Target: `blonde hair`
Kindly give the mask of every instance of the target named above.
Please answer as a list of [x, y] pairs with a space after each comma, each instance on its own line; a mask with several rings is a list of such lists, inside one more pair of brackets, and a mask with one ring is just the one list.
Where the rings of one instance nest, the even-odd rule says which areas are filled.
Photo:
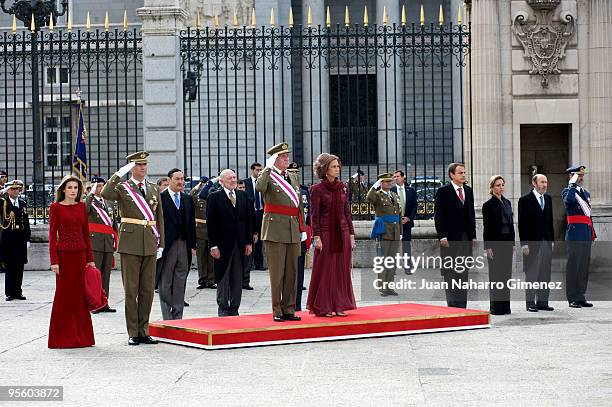
[[78, 186], [78, 191], [76, 199], [76, 202], [80, 202], [83, 195], [83, 191], [84, 189], [83, 184], [79, 178], [74, 175], [70, 174], [63, 177], [57, 189], [55, 199], [56, 202], [62, 202], [65, 198], [65, 189], [67, 184], [72, 181], [76, 182]]
[[493, 188], [496, 182], [501, 179], [504, 183], [505, 185], [505, 179], [500, 175], [495, 175], [491, 177], [489, 181], [489, 194], [492, 195], [493, 195]]

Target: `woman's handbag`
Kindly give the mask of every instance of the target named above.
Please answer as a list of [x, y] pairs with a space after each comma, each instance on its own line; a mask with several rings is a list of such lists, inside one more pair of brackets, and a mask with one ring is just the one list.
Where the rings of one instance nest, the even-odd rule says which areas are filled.
[[90, 311], [95, 311], [107, 307], [108, 303], [107, 295], [106, 294], [102, 287], [101, 272], [94, 266], [87, 266], [85, 272], [85, 297]]

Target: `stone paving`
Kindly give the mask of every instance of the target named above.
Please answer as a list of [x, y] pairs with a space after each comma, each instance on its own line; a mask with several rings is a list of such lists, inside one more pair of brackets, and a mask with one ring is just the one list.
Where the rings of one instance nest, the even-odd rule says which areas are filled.
[[[210, 351], [167, 344], [132, 347], [127, 346], [120, 272], [113, 271], [111, 283], [111, 305], [119, 310], [116, 314], [93, 315], [96, 346], [92, 348], [65, 350], [47, 349], [47, 333], [55, 282], [51, 271], [26, 271], [23, 288], [28, 301], [0, 302], [0, 385], [60, 385], [64, 387], [64, 402], [0, 402], [0, 405], [149, 406], [260, 406], [284, 405], [449, 406], [453, 405], [538, 406], [609, 406], [612, 402], [612, 302], [596, 302], [592, 309], [570, 309], [564, 302], [553, 302], [554, 313], [527, 313], [522, 302], [512, 302], [513, 315], [492, 317], [492, 328], [486, 329], [393, 337]], [[215, 316], [216, 310], [214, 290], [196, 290], [198, 272], [192, 271], [189, 276], [185, 317]], [[252, 274], [253, 291], [244, 291], [241, 313], [264, 313], [270, 310], [267, 272], [257, 271]], [[153, 320], [162, 318], [157, 297], [151, 314]], [[487, 301], [469, 303], [471, 308], [488, 309]], [[360, 270], [354, 270], [354, 281], [358, 286]], [[373, 303], [358, 300], [360, 306]]]

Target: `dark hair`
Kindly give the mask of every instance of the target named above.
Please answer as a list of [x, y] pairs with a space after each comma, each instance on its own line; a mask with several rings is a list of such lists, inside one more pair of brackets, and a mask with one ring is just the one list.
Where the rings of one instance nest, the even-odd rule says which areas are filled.
[[167, 175], [169, 179], [170, 178], [171, 179], [173, 175], [174, 174], [178, 172], [182, 172], [182, 170], [177, 168], [174, 168], [170, 170]]
[[253, 170], [257, 167], [261, 167], [263, 166], [259, 163], [257, 162], [253, 162], [255, 163], [251, 164], [250, 169]]
[[455, 162], [448, 165], [448, 167], [447, 172], [450, 179], [450, 174], [455, 174], [457, 166], [458, 167], [464, 167], [465, 169], [465, 164]]
[[395, 174], [396, 173], [400, 173], [401, 178], [402, 177], [405, 177], [405, 173], [401, 170], [397, 170], [393, 173]]
[[244, 180], [241, 179], [237, 181], [237, 185], [246, 185]]

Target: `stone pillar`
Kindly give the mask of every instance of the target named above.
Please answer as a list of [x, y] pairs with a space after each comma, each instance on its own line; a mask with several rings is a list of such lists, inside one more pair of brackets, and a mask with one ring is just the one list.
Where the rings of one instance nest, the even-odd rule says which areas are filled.
[[137, 15], [142, 19], [143, 55], [143, 116], [144, 148], [152, 154], [149, 168], [149, 176], [153, 179], [164, 174], [173, 167], [183, 168], [183, 127], [181, 61], [179, 35], [187, 16], [184, 0], [144, 0], [144, 7], [137, 9]]
[[470, 172], [475, 196], [475, 205], [478, 209], [488, 198], [488, 180], [491, 175], [502, 173], [503, 137], [502, 93], [501, 42], [499, 12], [499, 0], [473, 0], [471, 8], [472, 36], [471, 76], [472, 132], [472, 145], [467, 144], [466, 157], [470, 160], [467, 164]]
[[[308, 67], [309, 56], [304, 56], [302, 62], [302, 92], [304, 148], [304, 166], [308, 167], [312, 165], [313, 160], [322, 152], [329, 152], [330, 147], [329, 132], [329, 91], [330, 73], [329, 68], [324, 67], [326, 61], [321, 61], [321, 66], [319, 70], [319, 59], [313, 58], [313, 65]], [[325, 2], [321, 0], [314, 0], [302, 3], [302, 21], [303, 27], [307, 27], [308, 8], [310, 5], [313, 23], [313, 29], [320, 27], [324, 28], [326, 15], [325, 10]], [[311, 148], [311, 137], [313, 141]]]

